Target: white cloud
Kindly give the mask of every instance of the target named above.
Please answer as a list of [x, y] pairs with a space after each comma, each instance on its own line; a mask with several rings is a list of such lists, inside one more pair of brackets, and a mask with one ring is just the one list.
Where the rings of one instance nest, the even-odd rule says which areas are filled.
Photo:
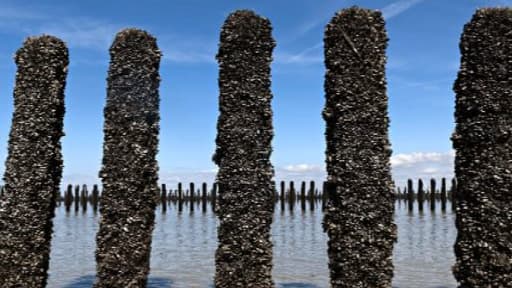
[[321, 165], [303, 164], [296, 164], [292, 165], [284, 166], [283, 171], [297, 173], [317, 172], [323, 170], [323, 167], [319, 166]]
[[50, 22], [42, 24], [38, 29], [37, 33], [49, 34], [60, 38], [68, 44], [68, 46], [73, 47], [86, 48], [107, 51], [111, 44], [117, 32], [118, 32], [123, 28], [122, 26], [91, 19], [65, 19], [58, 22]]
[[386, 20], [388, 20], [401, 14], [405, 12], [414, 6], [424, 1], [425, 0], [400, 0], [402, 1], [397, 1], [390, 4], [381, 9], [383, 16]]
[[408, 178], [415, 179], [421, 178], [425, 180], [431, 178], [435, 178], [439, 179], [443, 177], [449, 178], [453, 177], [453, 166], [455, 153], [453, 150], [441, 153], [437, 152], [418, 152], [403, 154], [399, 154], [391, 156], [392, 172], [393, 178], [397, 186], [404, 186]]
[[[455, 154], [453, 150], [446, 152], [419, 152], [398, 154], [391, 157], [391, 169], [392, 175], [397, 187], [402, 187], [406, 185], [407, 179], [413, 179], [416, 181], [419, 177], [426, 181], [431, 178], [439, 179], [443, 177], [450, 179], [453, 175], [453, 163]], [[325, 164], [311, 163], [299, 163], [283, 166], [279, 166], [275, 167], [275, 175], [274, 179], [278, 182], [283, 181], [287, 182], [292, 181], [299, 183], [303, 181], [316, 181], [318, 188], [326, 178]], [[159, 178], [159, 183], [165, 183], [169, 189], [175, 189], [180, 181], [186, 188], [192, 181], [199, 189], [202, 182], [206, 182], [209, 186], [214, 182], [218, 170], [217, 166], [207, 169], [181, 169], [160, 171]], [[93, 173], [89, 174], [76, 174], [64, 175], [61, 184], [62, 190], [69, 184], [77, 185], [85, 184], [89, 185], [97, 184], [101, 184], [101, 180]]]
[[433, 152], [417, 152], [405, 154], [399, 154], [391, 156], [391, 162], [392, 166], [396, 167], [418, 165], [416, 164], [427, 162], [439, 162], [445, 160], [450, 160], [453, 158], [454, 152], [450, 152], [445, 153]]

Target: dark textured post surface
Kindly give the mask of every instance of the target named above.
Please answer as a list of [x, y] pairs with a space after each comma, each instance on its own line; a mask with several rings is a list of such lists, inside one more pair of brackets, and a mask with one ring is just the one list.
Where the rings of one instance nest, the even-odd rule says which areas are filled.
[[14, 94], [14, 112], [9, 136], [8, 153], [4, 178], [5, 192], [0, 201], [0, 287], [42, 287], [46, 286], [55, 203], [55, 199], [58, 194], [62, 171], [62, 161], [60, 140], [63, 135], [64, 93], [68, 62], [68, 51], [63, 41], [51, 36], [41, 36], [27, 39], [22, 47], [16, 53], [15, 59], [17, 70]]
[[430, 183], [430, 195], [429, 193], [430, 199], [430, 207], [431, 211], [435, 211], [436, 193], [436, 182], [434, 178], [431, 178]]
[[419, 211], [423, 211], [423, 207], [425, 196], [424, 187], [422, 179], [418, 179], [418, 190], [417, 195], [418, 209]]
[[407, 197], [408, 207], [408, 211], [412, 212], [413, 211], [414, 197], [413, 183], [412, 179], [408, 179], [407, 184]]
[[108, 79], [107, 101], [105, 109], [103, 168], [100, 173], [103, 185], [103, 190], [100, 206], [102, 215], [98, 234], [96, 255], [97, 263], [97, 282], [94, 287], [145, 287], [149, 270], [151, 238], [154, 222], [158, 174], [158, 168], [156, 158], [159, 127], [159, 64], [161, 56], [154, 37], [143, 31], [134, 29], [127, 29], [118, 33], [110, 49], [111, 58]]
[[446, 188], [446, 178], [442, 178], [440, 195], [441, 201], [441, 210], [444, 211], [446, 210], [447, 195]]
[[481, 9], [476, 12], [470, 22], [465, 26], [460, 45], [462, 57], [460, 69], [454, 88], [456, 95], [456, 128], [452, 139], [456, 154], [455, 161], [456, 191], [456, 224], [458, 231], [455, 247], [456, 261], [453, 274], [459, 283], [459, 287], [469, 288], [478, 287], [511, 287], [512, 283], [512, 141], [511, 133], [512, 127], [512, 9], [498, 9]]
[[271, 142], [273, 136], [270, 81], [270, 65], [275, 44], [271, 34], [272, 29], [269, 20], [261, 17], [250, 11], [235, 11], [229, 15], [222, 28], [217, 59], [219, 63], [220, 113], [218, 120], [217, 148], [213, 159], [220, 168], [216, 178], [221, 188], [218, 214], [220, 222], [218, 230], [219, 245], [216, 254], [216, 265], [215, 284], [216, 288], [231, 287], [275, 287], [272, 278], [272, 244], [270, 240], [270, 231], [274, 208], [273, 197], [274, 190], [272, 186], [273, 168], [270, 162]]
[[327, 125], [326, 130], [327, 149], [326, 158], [328, 181], [335, 185], [334, 193], [330, 193], [324, 223], [324, 229], [329, 235], [328, 248], [331, 287], [390, 287], [393, 274], [393, 265], [391, 260], [393, 244], [396, 239], [396, 228], [393, 222], [394, 208], [393, 186], [390, 171], [390, 159], [391, 151], [388, 136], [388, 121], [385, 71], [387, 39], [384, 20], [380, 12], [353, 7], [337, 13], [326, 27], [324, 41], [326, 73], [325, 80], [326, 102], [323, 115]]
[[65, 193], [65, 208], [68, 213], [70, 210], [71, 205], [73, 201], [73, 186], [70, 184], [68, 184], [67, 189]]

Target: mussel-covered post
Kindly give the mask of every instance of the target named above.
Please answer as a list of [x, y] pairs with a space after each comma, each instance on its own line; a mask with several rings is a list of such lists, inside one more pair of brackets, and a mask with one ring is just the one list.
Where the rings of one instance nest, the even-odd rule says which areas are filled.
[[8, 145], [8, 153], [4, 175], [5, 193], [0, 202], [0, 287], [46, 287], [55, 203], [55, 199], [59, 192], [62, 170], [61, 139], [63, 135], [64, 99], [65, 84], [69, 59], [67, 47], [61, 40], [51, 36], [41, 36], [27, 39], [24, 44], [16, 53], [15, 58], [17, 69], [14, 93], [14, 111]]
[[512, 279], [512, 177], [511, 169], [512, 155], [512, 43], [511, 39], [512, 23], [512, 9], [504, 8], [478, 9], [469, 23], [465, 25], [460, 44], [461, 58], [460, 69], [454, 87], [456, 94], [456, 106], [455, 111], [456, 127], [452, 139], [456, 154], [455, 161], [456, 191], [456, 226], [458, 230], [455, 246], [456, 263], [453, 272], [461, 288], [486, 287], [511, 287]]
[[336, 14], [326, 28], [324, 39], [326, 73], [325, 84], [326, 102], [323, 115], [327, 125], [325, 134], [327, 143], [326, 159], [328, 180], [335, 188], [330, 192], [323, 226], [329, 237], [328, 247], [331, 287], [390, 287], [393, 274], [393, 265], [391, 259], [394, 243], [396, 239], [396, 227], [393, 222], [394, 206], [393, 186], [390, 170], [390, 159], [391, 151], [388, 136], [388, 120], [385, 71], [387, 39], [384, 20], [381, 12], [353, 7], [341, 11]]
[[446, 210], [447, 195], [446, 188], [446, 178], [443, 177], [442, 179], [441, 186], [441, 192], [440, 190], [441, 196], [440, 194], [441, 202], [441, 210], [444, 211]]
[[418, 190], [417, 195], [418, 209], [419, 211], [423, 211], [423, 207], [425, 195], [423, 182], [422, 179], [418, 179]]
[[436, 192], [436, 182], [434, 178], [431, 178], [430, 183], [430, 195], [429, 193], [430, 199], [430, 207], [431, 211], [435, 211]]
[[94, 287], [145, 287], [149, 270], [151, 238], [154, 223], [158, 174], [158, 168], [156, 158], [159, 128], [159, 66], [161, 55], [154, 37], [144, 31], [133, 29], [127, 29], [118, 33], [110, 49], [111, 59], [108, 78], [107, 100], [105, 109], [103, 165], [100, 174], [104, 186], [100, 203], [101, 220], [97, 238], [96, 258], [97, 262], [97, 281]]
[[412, 212], [413, 211], [414, 203], [414, 196], [413, 183], [412, 179], [408, 179], [407, 184], [407, 197], [408, 207], [408, 211]]
[[273, 199], [274, 187], [272, 187], [273, 169], [270, 160], [273, 131], [272, 124], [270, 66], [272, 59], [272, 53], [275, 43], [272, 37], [270, 21], [257, 15], [253, 11], [241, 10], [229, 15], [222, 28], [217, 58], [219, 65], [220, 111], [216, 141], [217, 147], [213, 160], [219, 167], [217, 178], [220, 188], [218, 217], [220, 221], [218, 231], [219, 245], [216, 252], [216, 263], [215, 284], [216, 288], [231, 287], [274, 287], [272, 276], [272, 244], [270, 240], [270, 232], [274, 207]]

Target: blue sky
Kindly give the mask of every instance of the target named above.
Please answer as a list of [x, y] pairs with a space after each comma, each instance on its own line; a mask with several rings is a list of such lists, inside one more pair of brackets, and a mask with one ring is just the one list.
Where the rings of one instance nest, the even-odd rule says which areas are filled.
[[453, 152], [449, 138], [454, 127], [454, 96], [452, 89], [460, 59], [458, 44], [463, 27], [477, 8], [510, 5], [512, 1], [496, 0], [411, 0], [377, 1], [312, 0], [239, 1], [175, 0], [123, 1], [17, 1], [3, 0], [0, 4], [0, 102], [0, 159], [5, 160], [13, 106], [12, 96], [16, 68], [12, 57], [26, 37], [44, 33], [59, 37], [67, 43], [70, 51], [70, 64], [66, 90], [65, 136], [62, 140], [65, 165], [63, 183], [99, 183], [97, 176], [102, 157], [103, 115], [106, 93], [106, 81], [109, 59], [108, 49], [116, 33], [122, 28], [133, 27], [144, 29], [156, 36], [164, 56], [161, 65], [161, 121], [159, 163], [162, 181], [172, 184], [178, 181], [212, 181], [216, 167], [212, 162], [218, 112], [218, 68], [215, 58], [221, 26], [229, 13], [237, 9], [252, 9], [271, 20], [276, 45], [272, 67], [273, 108], [275, 133], [272, 158], [276, 171], [276, 179], [322, 180], [324, 176], [325, 123], [321, 117], [324, 99], [323, 29], [337, 10], [355, 5], [383, 11], [389, 38], [387, 74], [389, 102], [390, 134], [393, 150], [392, 160], [394, 177], [401, 184], [406, 177], [438, 177], [452, 175]]

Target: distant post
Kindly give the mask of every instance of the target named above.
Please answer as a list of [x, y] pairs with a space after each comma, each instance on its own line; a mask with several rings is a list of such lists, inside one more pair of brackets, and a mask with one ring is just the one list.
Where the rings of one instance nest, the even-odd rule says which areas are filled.
[[219, 243], [216, 254], [215, 288], [249, 287], [267, 288], [275, 286], [272, 279], [272, 243], [269, 238], [274, 208], [274, 188], [272, 184], [273, 168], [270, 162], [271, 142], [273, 136], [270, 81], [270, 66], [275, 43], [272, 37], [270, 22], [251, 11], [241, 10], [229, 15], [222, 28], [217, 58], [219, 65], [220, 111], [216, 141], [217, 147], [213, 160], [219, 167], [217, 178], [220, 188], [217, 214], [219, 218], [218, 237]]
[[47, 282], [47, 272], [49, 264], [50, 249], [56, 196], [58, 195], [62, 172], [61, 137], [63, 136], [64, 100], [64, 91], [69, 61], [67, 46], [59, 39], [51, 36], [29, 37], [15, 54], [17, 69], [14, 93], [14, 112], [9, 136], [8, 151], [4, 176], [5, 193], [0, 204], [0, 287], [45, 287]]
[[407, 184], [407, 197], [408, 207], [408, 211], [412, 212], [413, 211], [414, 203], [414, 194], [413, 183], [412, 179], [408, 179]]
[[418, 190], [417, 194], [418, 208], [419, 211], [423, 211], [423, 207], [425, 195], [423, 182], [422, 179], [418, 179]]
[[460, 44], [461, 59], [459, 72], [454, 87], [456, 98], [455, 120], [456, 126], [452, 139], [456, 152], [455, 163], [456, 193], [456, 226], [458, 231], [455, 246], [456, 263], [453, 270], [456, 279], [461, 287], [511, 287], [512, 279], [512, 147], [511, 129], [512, 125], [512, 80], [512, 8], [487, 8], [477, 10], [469, 23], [465, 25]]
[[144, 31], [135, 29], [127, 29], [118, 33], [110, 49], [111, 59], [108, 76], [107, 102], [104, 111], [105, 120], [104, 129], [104, 148], [101, 174], [103, 189], [100, 205], [101, 220], [97, 238], [96, 258], [97, 262], [97, 281], [94, 287], [146, 287], [149, 264], [152, 232], [154, 224], [156, 197], [158, 190], [158, 168], [156, 158], [159, 128], [159, 66], [161, 55], [154, 37]]
[[435, 211], [436, 193], [436, 180], [433, 178], [431, 178], [430, 183], [430, 207], [431, 211]]
[[333, 188], [329, 195], [323, 226], [329, 237], [328, 250], [331, 286], [335, 288], [346, 287], [390, 287], [393, 274], [393, 265], [391, 260], [393, 244], [396, 239], [396, 228], [393, 222], [394, 208], [393, 186], [390, 170], [390, 159], [391, 151], [388, 136], [389, 121], [388, 117], [385, 72], [387, 37], [381, 12], [354, 7], [337, 12], [326, 28], [324, 39], [325, 63], [326, 67], [325, 86], [326, 102], [323, 114], [326, 124], [327, 157], [326, 161], [327, 167], [328, 181]]

